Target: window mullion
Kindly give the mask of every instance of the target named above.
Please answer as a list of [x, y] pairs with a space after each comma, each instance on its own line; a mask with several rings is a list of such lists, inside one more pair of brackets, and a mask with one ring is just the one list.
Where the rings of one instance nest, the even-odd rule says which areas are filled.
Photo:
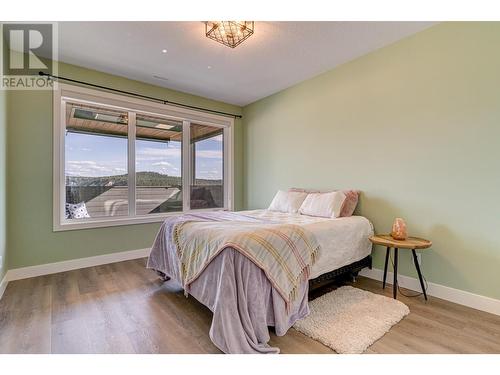
[[182, 149], [182, 179], [183, 201], [183, 211], [190, 211], [190, 197], [191, 175], [191, 165], [190, 142], [190, 121], [183, 121]]
[[57, 164], [57, 169], [53, 168], [55, 173], [56, 169], [58, 172], [57, 180], [54, 186], [57, 192], [54, 196], [54, 203], [57, 197], [58, 216], [57, 220], [54, 224], [60, 225], [64, 221], [66, 220], [65, 214], [66, 210], [66, 186], [65, 165], [66, 155], [65, 150], [66, 136], [66, 102], [63, 98], [60, 102], [59, 113], [54, 110], [54, 115], [59, 115], [59, 128], [56, 129], [57, 142], [54, 142], [54, 147], [57, 148], [56, 153], [57, 156], [54, 159]]
[[223, 133], [223, 192], [224, 208], [227, 210], [233, 210], [232, 196], [232, 192], [230, 190], [230, 186], [229, 182], [232, 177], [231, 171], [232, 169], [232, 158], [229, 157], [230, 151], [230, 142], [231, 134], [229, 128], [224, 128]]
[[135, 153], [136, 135], [136, 112], [128, 112], [128, 179], [128, 208], [129, 216], [136, 216], [136, 157]]

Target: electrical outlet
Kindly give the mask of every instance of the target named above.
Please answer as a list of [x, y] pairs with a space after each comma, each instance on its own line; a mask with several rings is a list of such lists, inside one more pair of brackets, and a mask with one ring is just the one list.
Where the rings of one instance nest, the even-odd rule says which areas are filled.
[[417, 261], [420, 267], [422, 267], [422, 254], [420, 253], [416, 253]]

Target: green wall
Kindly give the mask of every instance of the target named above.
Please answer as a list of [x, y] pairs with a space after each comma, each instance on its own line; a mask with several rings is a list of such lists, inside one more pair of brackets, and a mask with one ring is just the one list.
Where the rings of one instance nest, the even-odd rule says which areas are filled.
[[[7, 174], [8, 202], [8, 221], [7, 232], [9, 255], [9, 269], [98, 255], [115, 252], [145, 248], [151, 246], [160, 223], [58, 232], [52, 232], [52, 156], [53, 151], [52, 122], [52, 92], [30, 91], [10, 91], [9, 95], [8, 108], [9, 125], [8, 132]], [[59, 64], [59, 74], [78, 80], [83, 80], [120, 89], [217, 110], [241, 113], [240, 107], [182, 93], [66, 64]], [[241, 120], [235, 120], [235, 209], [242, 209], [243, 170], [242, 131]], [[0, 193], [4, 190], [0, 185]], [[4, 222], [1, 216], [0, 223]]]
[[[373, 221], [377, 232], [389, 232], [394, 217], [405, 217], [411, 235], [429, 238], [434, 242], [432, 249], [423, 253], [423, 269], [428, 281], [500, 299], [500, 239], [498, 235], [500, 220], [500, 50], [500, 23], [445, 23], [440, 24], [250, 105], [244, 108], [245, 203], [248, 208], [266, 207], [277, 190], [293, 186], [317, 188], [355, 188], [363, 191], [358, 212]], [[401, 273], [416, 276], [408, 252], [401, 251]], [[383, 268], [383, 251], [375, 249], [375, 267]]]
[[7, 270], [6, 247], [6, 222], [7, 224], [6, 215], [6, 149], [7, 145], [6, 141], [7, 119], [7, 92], [0, 90], [0, 258], [1, 256], [0, 265], [0, 282], [3, 278]]

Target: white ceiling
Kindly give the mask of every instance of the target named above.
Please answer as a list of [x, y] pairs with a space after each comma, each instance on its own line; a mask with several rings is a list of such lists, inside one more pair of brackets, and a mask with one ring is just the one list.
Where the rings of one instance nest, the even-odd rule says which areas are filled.
[[[433, 22], [255, 22], [255, 34], [233, 50], [205, 37], [205, 27], [203, 22], [60, 22], [59, 27], [59, 60], [65, 62], [225, 102], [242, 106], [262, 98], [410, 35], [432, 26]], [[168, 53], [161, 53], [164, 48]], [[154, 78], [163, 77], [167, 80]]]

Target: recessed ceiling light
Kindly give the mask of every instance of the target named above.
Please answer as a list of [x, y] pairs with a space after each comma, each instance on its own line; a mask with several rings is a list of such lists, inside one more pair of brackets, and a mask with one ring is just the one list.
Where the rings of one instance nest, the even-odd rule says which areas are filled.
[[167, 53], [167, 49], [164, 49], [163, 48], [162, 53], [166, 54], [164, 53]]
[[213, 67], [211, 66], [207, 66], [208, 69], [211, 69]]

